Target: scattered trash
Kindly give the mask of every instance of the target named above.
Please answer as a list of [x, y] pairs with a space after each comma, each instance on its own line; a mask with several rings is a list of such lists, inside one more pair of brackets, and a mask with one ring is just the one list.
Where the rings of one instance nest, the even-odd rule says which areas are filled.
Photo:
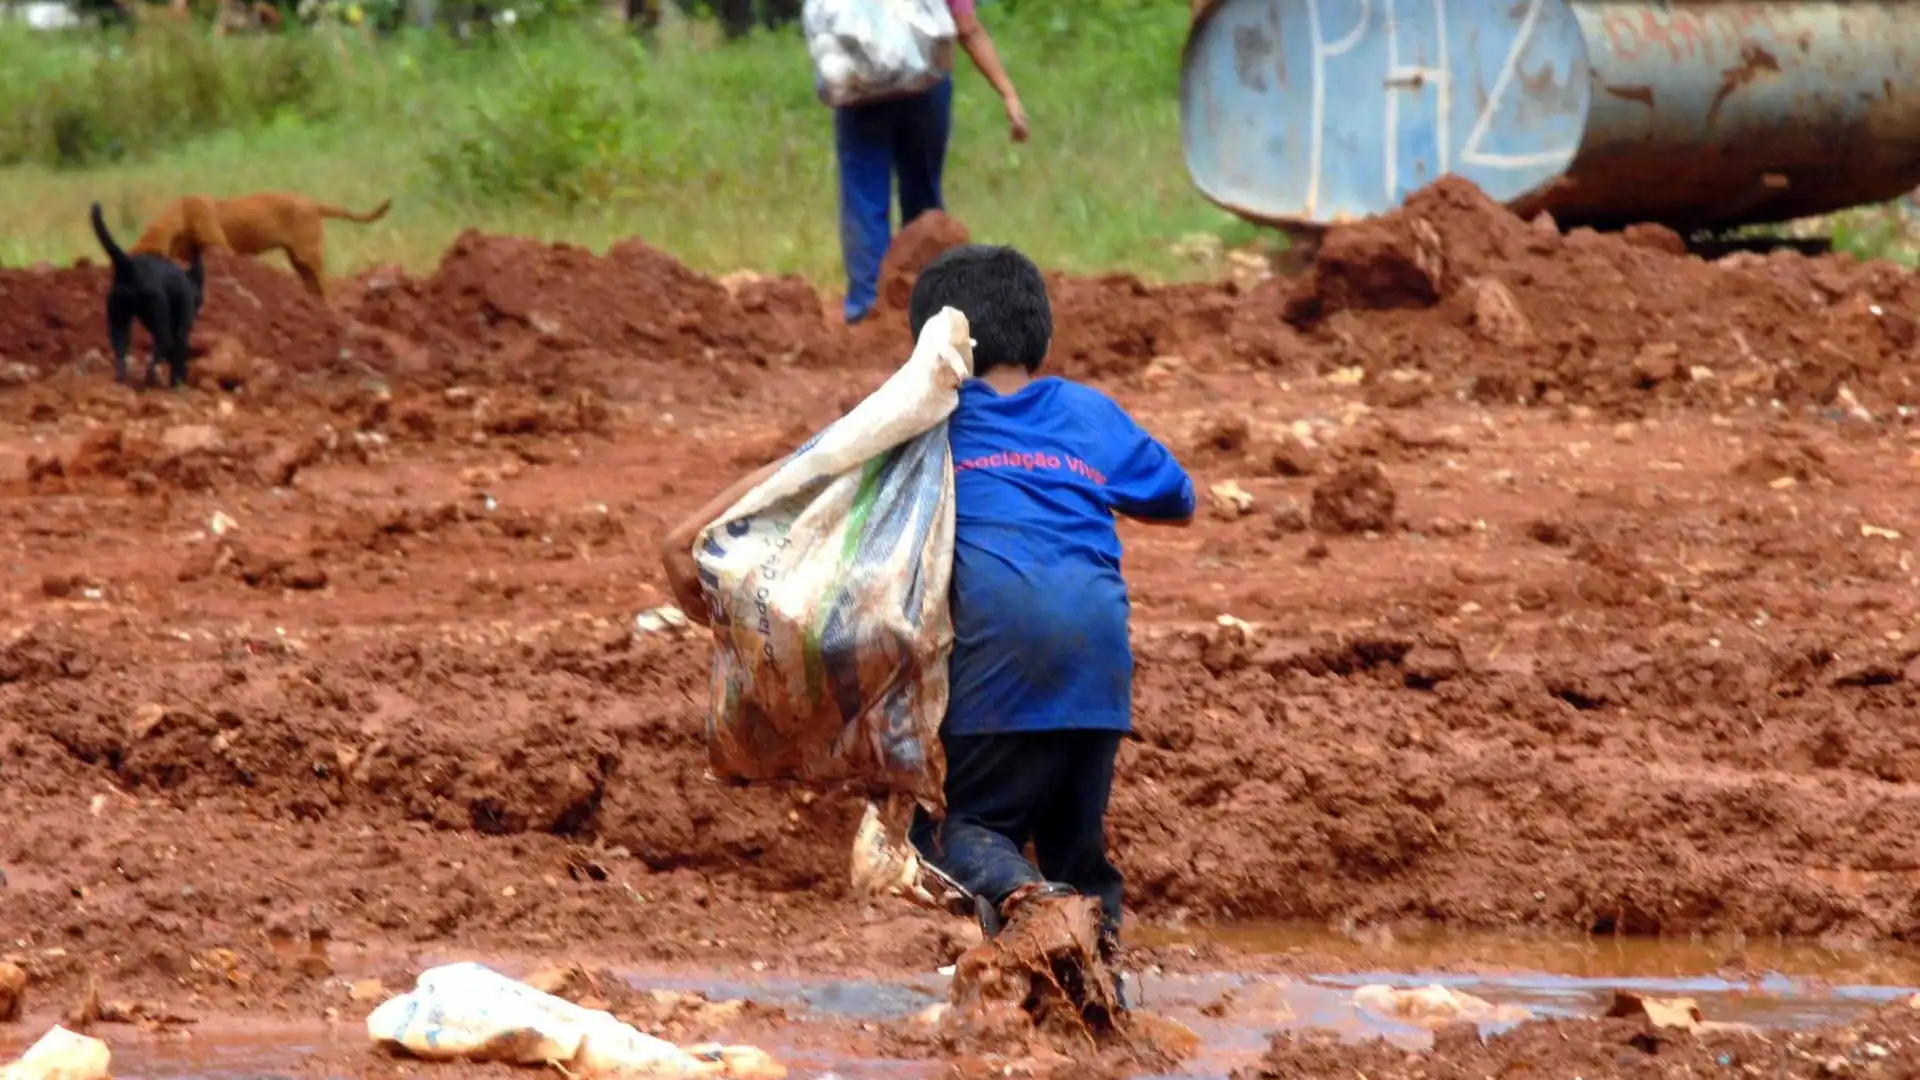
[[1901, 538], [1901, 533], [1895, 530], [1889, 529], [1868, 524], [1862, 524], [1860, 528], [1861, 535], [1866, 538], [1876, 538], [1892, 540], [1897, 540]]
[[1216, 510], [1229, 519], [1243, 516], [1253, 510], [1255, 502], [1254, 497], [1243, 489], [1234, 480], [1227, 480], [1211, 485], [1209, 492]]
[[1461, 1021], [1476, 1023], [1516, 1023], [1531, 1018], [1531, 1011], [1521, 1006], [1507, 1004], [1497, 1005], [1472, 995], [1435, 984], [1417, 988], [1397, 988], [1382, 984], [1373, 984], [1356, 989], [1353, 998], [1355, 1005], [1383, 1015], [1403, 1019], [1430, 1030]]
[[209, 531], [217, 538], [238, 530], [238, 522], [223, 512], [217, 510], [212, 514], [209, 524]]
[[634, 628], [636, 633], [643, 634], [685, 630], [692, 626], [691, 620], [677, 607], [669, 605], [645, 610], [636, 615], [634, 619]]
[[1326, 382], [1339, 386], [1356, 386], [1363, 382], [1366, 376], [1365, 368], [1358, 366], [1349, 366], [1335, 369], [1324, 376]]
[[176, 454], [184, 454], [196, 452], [214, 452], [222, 448], [224, 440], [218, 429], [207, 424], [192, 424], [169, 427], [162, 433], [160, 442], [165, 449]]
[[366, 1018], [372, 1042], [429, 1060], [503, 1061], [514, 1064], [556, 1066], [570, 1075], [614, 1075], [656, 1077], [729, 1077], [741, 1080], [780, 1080], [786, 1070], [758, 1048], [703, 1045], [685, 1048], [641, 1032], [604, 1011], [588, 1009], [509, 978], [477, 963], [457, 963], [423, 971], [413, 991], [385, 1001]]
[[1142, 378], [1149, 382], [1158, 382], [1173, 379], [1188, 366], [1186, 359], [1175, 355], [1161, 355], [1152, 358], [1142, 372]]
[[915, 905], [962, 916], [971, 912], [972, 901], [956, 883], [921, 858], [912, 843], [898, 843], [896, 838], [905, 837], [914, 802], [909, 796], [893, 795], [880, 802], [867, 801], [852, 849], [850, 881], [857, 895], [904, 899]]
[[740, 269], [724, 274], [716, 280], [731, 296], [738, 297], [741, 291], [747, 287], [767, 280], [763, 275], [752, 270]]
[[1873, 414], [1862, 405], [1850, 387], [1843, 385], [1837, 390], [1834, 403], [1844, 412], [1847, 417], [1858, 421], [1870, 423], [1874, 420]]
[[1623, 1018], [1644, 1017], [1657, 1027], [1672, 1028], [1691, 1031], [1699, 1028], [1704, 1019], [1695, 999], [1689, 998], [1676, 998], [1666, 999], [1645, 997], [1631, 992], [1617, 990], [1605, 1016], [1609, 1018]]
[[0, 1071], [0, 1080], [104, 1080], [108, 1077], [111, 1055], [107, 1045], [100, 1040], [77, 1033], [56, 1025], [27, 1050], [20, 1059]]
[[1229, 614], [1221, 614], [1215, 618], [1216, 625], [1221, 628], [1224, 633], [1234, 636], [1237, 640], [1244, 642], [1252, 640], [1258, 631], [1258, 624], [1252, 623]]

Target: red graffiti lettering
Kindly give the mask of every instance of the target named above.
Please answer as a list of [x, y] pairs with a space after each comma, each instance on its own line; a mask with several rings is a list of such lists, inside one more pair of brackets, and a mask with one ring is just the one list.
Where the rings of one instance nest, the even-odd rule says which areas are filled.
[[1778, 37], [1778, 28], [1773, 13], [1760, 6], [1752, 4], [1706, 11], [1678, 10], [1663, 15], [1652, 9], [1642, 9], [1636, 16], [1612, 10], [1602, 17], [1601, 25], [1611, 52], [1621, 60], [1633, 61], [1650, 50], [1663, 50], [1674, 63], [1702, 60], [1712, 63], [1742, 55], [1754, 36]]

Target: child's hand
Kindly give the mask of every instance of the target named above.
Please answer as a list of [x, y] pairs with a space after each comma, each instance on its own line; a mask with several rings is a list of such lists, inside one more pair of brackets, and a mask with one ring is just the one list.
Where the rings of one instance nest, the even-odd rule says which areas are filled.
[[1022, 103], [1016, 95], [1008, 95], [1005, 99], [1005, 107], [1009, 125], [1009, 132], [1011, 140], [1017, 143], [1027, 142], [1029, 132], [1028, 121]]

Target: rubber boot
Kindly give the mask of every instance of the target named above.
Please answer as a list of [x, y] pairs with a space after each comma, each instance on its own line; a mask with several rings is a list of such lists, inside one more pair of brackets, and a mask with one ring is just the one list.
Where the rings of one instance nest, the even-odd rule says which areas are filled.
[[996, 937], [1004, 925], [999, 909], [984, 896], [974, 896], [973, 901], [976, 915], [984, 940], [990, 940]]

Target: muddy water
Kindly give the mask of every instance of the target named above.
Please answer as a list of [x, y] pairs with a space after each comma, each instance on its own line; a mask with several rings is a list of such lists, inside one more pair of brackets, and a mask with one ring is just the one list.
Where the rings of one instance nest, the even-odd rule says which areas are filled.
[[1863, 947], [1777, 939], [1705, 938], [1690, 940], [1464, 933], [1436, 929], [1332, 935], [1320, 928], [1285, 925], [1244, 925], [1201, 931], [1147, 930], [1136, 936], [1143, 943], [1166, 945], [1209, 940], [1243, 953], [1297, 954], [1335, 963], [1345, 971], [1309, 977], [1310, 984], [1348, 991], [1373, 982], [1402, 987], [1437, 984], [1503, 1004], [1520, 1004], [1544, 1016], [1592, 1015], [1603, 1009], [1616, 988], [1660, 996], [1693, 996], [1710, 1018], [1778, 1028], [1803, 1028], [1843, 1020], [1882, 1004], [1910, 996], [1920, 984], [1920, 950], [1896, 946]]
[[1441, 927], [1377, 928], [1337, 934], [1323, 926], [1285, 923], [1244, 923], [1214, 927], [1141, 927], [1129, 932], [1132, 942], [1156, 947], [1211, 941], [1236, 952], [1258, 955], [1293, 954], [1355, 970], [1425, 971], [1466, 969], [1536, 971], [1600, 979], [1679, 978], [1736, 967], [1747, 971], [1783, 973], [1797, 978], [1894, 984], [1920, 984], [1920, 948], [1883, 943], [1871, 946], [1818, 940], [1713, 936], [1673, 939], [1450, 930]]
[[[1373, 982], [1406, 987], [1438, 983], [1501, 1004], [1523, 1005], [1540, 1017], [1599, 1014], [1615, 989], [1695, 998], [1708, 1017], [1772, 1028], [1805, 1028], [1841, 1020], [1914, 993], [1920, 985], [1920, 953], [1880, 948], [1869, 951], [1800, 943], [1721, 941], [1658, 942], [1628, 939], [1566, 939], [1442, 933], [1338, 935], [1300, 927], [1239, 926], [1205, 931], [1140, 930], [1136, 940], [1164, 947], [1210, 939], [1244, 954], [1302, 954], [1344, 970], [1296, 978], [1230, 972], [1140, 973], [1132, 983], [1139, 1005], [1191, 1026], [1203, 1039], [1204, 1052], [1179, 1075], [1196, 1080], [1220, 1078], [1257, 1059], [1273, 1030], [1321, 1027], [1353, 1039], [1382, 1037], [1413, 1048], [1428, 1041], [1424, 1030], [1354, 1006], [1351, 990]], [[898, 1022], [945, 998], [946, 980], [936, 973], [901, 979], [784, 978], [758, 975], [639, 972], [627, 977], [636, 988], [698, 991], [716, 999], [744, 997], [783, 1007], [797, 1021], [782, 1040], [765, 1048], [787, 1063], [796, 1080], [834, 1076], [850, 1080], [915, 1080], [940, 1074], [939, 1063], [877, 1059], [838, 1053], [809, 1020]], [[110, 1027], [100, 1032], [113, 1047], [115, 1076], [159, 1080], [227, 1080], [314, 1072], [299, 1063], [320, 1051], [331, 1061], [351, 1061], [365, 1037], [359, 1024], [261, 1030], [208, 1024], [190, 1036], [149, 1037]], [[0, 1056], [19, 1052], [31, 1035], [25, 1031], [0, 1034]]]

